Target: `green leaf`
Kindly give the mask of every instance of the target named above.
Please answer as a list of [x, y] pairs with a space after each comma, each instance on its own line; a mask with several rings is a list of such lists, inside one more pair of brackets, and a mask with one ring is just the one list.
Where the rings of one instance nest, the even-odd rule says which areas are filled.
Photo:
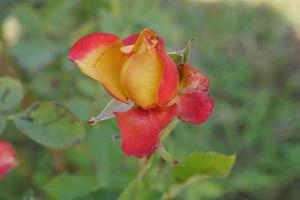
[[40, 35], [41, 33], [43, 24], [42, 19], [39, 15], [37, 11], [32, 7], [26, 4], [19, 4], [13, 8], [11, 13], [16, 17], [22, 26], [22, 27], [27, 35], [33, 36]]
[[118, 197], [121, 191], [120, 189], [116, 188], [102, 188], [98, 190], [89, 194], [89, 195], [78, 198], [75, 199], [77, 200], [116, 200]]
[[10, 13], [11, 9], [12, 5], [13, 7], [14, 2], [12, 1], [1, 1], [0, 12], [0, 22], [2, 22], [3, 18], [4, 20], [6, 16]]
[[6, 127], [6, 118], [5, 120], [4, 116], [0, 115], [0, 136], [2, 134]]
[[[44, 20], [43, 20], [46, 31], [50, 34], [58, 37], [64, 35], [68, 34], [72, 28], [75, 23], [76, 25], [76, 19], [74, 11], [75, 8], [76, 10], [76, 3], [74, 3], [74, 0], [65, 0], [63, 1], [47, 1], [46, 5], [47, 9], [45, 11], [45, 16]], [[64, 17], [67, 16], [69, 17]], [[60, 20], [63, 19], [65, 20]]]
[[82, 140], [85, 136], [85, 130], [79, 119], [69, 111], [66, 107], [59, 103], [55, 102], [38, 102], [33, 104], [26, 110], [21, 113], [17, 114], [14, 120], [15, 125], [25, 134], [37, 142], [48, 147], [55, 148], [63, 148], [71, 145], [76, 144]]
[[63, 102], [66, 107], [77, 116], [80, 120], [85, 121], [86, 121], [89, 119], [91, 107], [90, 104], [91, 104], [90, 101], [87, 100], [83, 98], [74, 98], [64, 101]]
[[76, 86], [80, 92], [84, 95], [88, 97], [94, 98], [98, 95], [99, 91], [99, 84], [94, 81], [90, 79], [84, 78], [86, 79], [80, 79], [76, 81]]
[[177, 196], [177, 199], [221, 199], [221, 198], [225, 191], [224, 190], [223, 185], [215, 181], [210, 179], [205, 179], [207, 180], [201, 180], [191, 185], [190, 184], [188, 188], [187, 186], [184, 191]]
[[194, 38], [189, 40], [188, 41], [185, 48], [182, 50], [181, 51], [181, 52], [183, 56], [183, 63], [188, 63], [191, 55], [191, 50], [192, 50], [191, 46], [191, 42], [197, 38]]
[[188, 41], [185, 47], [181, 50], [177, 52], [169, 52], [168, 54], [177, 65], [186, 64], [188, 63], [191, 55], [191, 49], [192, 51], [191, 45], [192, 41], [196, 39], [197, 38], [195, 38], [188, 40]]
[[235, 161], [235, 155], [231, 155], [229, 156], [214, 152], [202, 153], [204, 152], [193, 152], [177, 165], [173, 167], [172, 172], [174, 176], [179, 183], [173, 185], [163, 194], [162, 199], [172, 199], [174, 198], [183, 191], [203, 179], [206, 178], [224, 177], [229, 174], [233, 165]]
[[78, 94], [75, 89], [74, 86], [74, 77], [70, 72], [63, 70], [59, 70], [61, 71], [55, 72], [41, 73], [35, 76], [35, 78], [31, 81], [30, 86], [32, 90], [33, 94], [37, 95], [40, 99], [41, 98], [49, 100], [66, 99], [75, 94]]
[[67, 174], [63, 174], [63, 175], [56, 177], [46, 184], [43, 188], [49, 196], [50, 196], [54, 199], [62, 200], [70, 200], [83, 196], [87, 195], [94, 190], [95, 190], [95, 183], [92, 179], [88, 177], [71, 175]]
[[181, 182], [183, 182], [190, 178], [194, 176], [211, 177], [226, 177], [230, 172], [233, 165], [235, 161], [235, 155], [231, 155], [231, 156], [224, 155], [214, 152], [203, 153], [201, 152], [193, 152], [180, 163], [173, 168], [173, 173], [176, 179], [180, 181]]
[[10, 47], [8, 52], [15, 57], [17, 61], [24, 70], [29, 73], [35, 73], [42, 69], [53, 62], [56, 56], [58, 48], [58, 44], [54, 44], [54, 43], [46, 39], [34, 38], [35, 39], [31, 39], [23, 41], [14, 46]]
[[1, 77], [0, 80], [0, 110], [9, 110], [15, 107], [20, 103], [23, 98], [23, 89], [21, 83], [16, 79], [8, 77]]
[[176, 52], [169, 52], [168, 54], [174, 62], [178, 65], [182, 64], [183, 63], [184, 55], [182, 53]]
[[101, 21], [100, 27], [108, 32], [118, 34], [116, 33], [121, 33], [124, 29], [125, 25], [119, 17], [114, 15], [111, 13], [105, 10], [101, 10], [99, 13]]
[[[99, 184], [104, 187], [109, 187], [113, 185], [119, 185], [120, 187], [127, 184], [132, 178], [132, 174], [135, 174], [137, 170], [137, 166], [136, 159], [132, 157], [125, 157], [120, 147], [120, 140], [113, 141], [112, 137], [116, 135], [119, 131], [116, 120], [107, 120], [100, 123], [93, 127], [89, 133], [89, 137], [87, 138], [88, 148], [88, 154], [93, 163], [95, 170], [94, 174]], [[123, 165], [126, 165], [128, 170], [124, 170]]]

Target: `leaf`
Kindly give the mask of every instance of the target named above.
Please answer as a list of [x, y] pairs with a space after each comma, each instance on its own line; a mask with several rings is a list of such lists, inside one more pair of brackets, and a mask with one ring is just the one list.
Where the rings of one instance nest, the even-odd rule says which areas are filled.
[[183, 64], [188, 63], [191, 55], [191, 49], [192, 51], [191, 45], [192, 41], [196, 39], [197, 38], [195, 38], [188, 40], [188, 41], [185, 47], [181, 50], [177, 52], [169, 52], [168, 54], [177, 65], [179, 65]]
[[231, 156], [224, 155], [214, 152], [203, 153], [201, 152], [193, 152], [180, 163], [173, 168], [173, 173], [176, 179], [180, 181], [181, 182], [183, 182], [190, 178], [194, 176], [215, 177], [226, 177], [230, 172], [233, 165], [235, 161], [235, 155], [231, 155]]
[[5, 120], [4, 116], [0, 115], [0, 136], [2, 134], [6, 127], [6, 118]]
[[221, 199], [222, 195], [224, 195], [224, 188], [223, 184], [220, 184], [220, 183], [213, 180], [208, 179], [206, 180], [201, 180], [194, 184], [187, 187], [186, 188], [177, 198], [190, 199]]
[[50, 196], [55, 199], [62, 200], [69, 200], [77, 198], [82, 196], [87, 195], [94, 190], [95, 190], [95, 183], [92, 179], [88, 177], [71, 175], [67, 174], [62, 174], [64, 175], [58, 176], [53, 179], [43, 187], [43, 188], [49, 196]]
[[48, 147], [55, 148], [63, 148], [71, 145], [76, 144], [82, 140], [85, 136], [85, 130], [79, 119], [69, 111], [66, 107], [59, 103], [55, 102], [38, 102], [33, 104], [26, 110], [21, 113], [17, 114], [14, 120], [15, 125], [25, 134], [37, 142]]
[[116, 16], [106, 10], [102, 10], [99, 12], [99, 16], [101, 20], [100, 22], [100, 26], [102, 29], [107, 31], [107, 32], [116, 34], [122, 32], [124, 30], [125, 26], [125, 25], [119, 17]]
[[99, 93], [99, 85], [96, 83], [91, 79], [86, 78], [84, 79], [78, 79], [76, 82], [76, 86], [80, 92], [84, 95], [88, 97], [95, 98]]
[[[73, 33], [69, 30], [74, 29], [72, 25], [76, 24], [76, 19], [74, 11], [76, 8], [77, 3], [74, 3], [74, 0], [66, 0], [62, 1], [47, 1], [46, 5], [47, 9], [45, 9], [45, 14], [43, 22], [47, 33], [53, 35], [57, 37], [71, 33]], [[60, 20], [63, 18], [65, 20]], [[64, 17], [67, 16], [69, 17]]]
[[5, 17], [9, 14], [14, 3], [13, 1], [1, 1], [0, 12], [0, 24], [4, 18], [5, 20]]
[[102, 188], [96, 191], [89, 194], [89, 195], [78, 198], [75, 199], [77, 200], [115, 200], [117, 199], [119, 194], [120, 194], [121, 190], [117, 188], [112, 188], [112, 187], [110, 188]]
[[62, 70], [55, 72], [41, 73], [35, 76], [32, 80], [30, 84], [30, 86], [34, 94], [41, 98], [49, 100], [66, 99], [75, 94], [78, 94], [75, 89], [74, 86], [74, 77], [70, 72], [63, 70]]
[[169, 52], [168, 54], [174, 62], [178, 65], [179, 65], [183, 63], [184, 55], [182, 53], [174, 52]]
[[13, 78], [7, 77], [1, 77], [0, 80], [0, 110], [9, 110], [15, 107], [20, 103], [23, 98], [23, 89], [21, 84], [19, 80]]
[[188, 40], [188, 41], [184, 49], [182, 50], [181, 51], [181, 52], [183, 56], [183, 63], [188, 63], [191, 55], [191, 49], [192, 51], [191, 45], [192, 41], [196, 39], [197, 38], [195, 38]]
[[37, 11], [32, 7], [26, 4], [16, 4], [18, 5], [14, 7], [11, 12], [18, 20], [22, 26], [22, 27], [27, 35], [34, 36], [40, 35], [42, 31], [43, 24], [42, 19], [39, 15]]
[[46, 66], [53, 62], [56, 56], [58, 48], [57, 44], [45, 39], [33, 38], [35, 39], [31, 39], [23, 41], [14, 46], [10, 47], [8, 52], [15, 57], [18, 62], [23, 69], [30, 74], [35, 73], [42, 69]]
[[[117, 125], [116, 120], [108, 120], [102, 122], [92, 128], [87, 139], [88, 149], [88, 154], [93, 163], [95, 170], [94, 174], [97, 179], [98, 183], [102, 186], [120, 185], [121, 186], [128, 182], [128, 180], [131, 176], [137, 169], [136, 163], [136, 159], [132, 157], [125, 157], [121, 150], [119, 140], [113, 141], [112, 137], [118, 134], [119, 131]], [[124, 171], [123, 168], [124, 165], [128, 166], [128, 171]]]
[[230, 172], [233, 165], [235, 161], [235, 155], [229, 156], [214, 152], [202, 153], [204, 152], [193, 152], [177, 165], [173, 167], [172, 172], [174, 176], [179, 183], [173, 185], [163, 194], [162, 199], [172, 199], [176, 197], [180, 192], [187, 188], [189, 188], [200, 180], [204, 178], [208, 178], [223, 177], [227, 176]]
[[82, 98], [74, 98], [64, 101], [63, 102], [65, 106], [81, 120], [83, 121], [87, 121], [90, 115], [90, 107], [91, 102], [86, 99]]

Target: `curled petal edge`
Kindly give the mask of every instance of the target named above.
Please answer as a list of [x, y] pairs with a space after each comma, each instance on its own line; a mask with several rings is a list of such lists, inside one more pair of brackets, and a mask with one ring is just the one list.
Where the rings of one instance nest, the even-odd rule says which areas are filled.
[[134, 156], [138, 158], [148, 157], [159, 147], [160, 141], [160, 134], [162, 129], [164, 128], [172, 121], [176, 114], [176, 104], [166, 107], [161, 108], [149, 109], [145, 110], [139, 107], [133, 108], [126, 112], [117, 112], [115, 113], [119, 127], [121, 131], [122, 145], [122, 149], [125, 155], [130, 156]]
[[214, 106], [214, 100], [211, 98], [207, 96], [200, 91], [194, 91], [194, 92], [183, 94], [179, 97], [176, 104], [177, 104], [177, 116], [182, 120], [196, 125], [204, 123], [210, 116], [213, 110]]

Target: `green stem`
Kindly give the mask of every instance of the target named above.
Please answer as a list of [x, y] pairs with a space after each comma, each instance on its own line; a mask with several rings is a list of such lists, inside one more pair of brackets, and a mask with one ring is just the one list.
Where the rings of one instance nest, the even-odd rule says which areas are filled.
[[138, 199], [135, 197], [137, 197], [141, 188], [143, 184], [142, 181], [144, 176], [148, 171], [151, 167], [154, 159], [153, 160], [153, 155], [150, 159], [145, 158], [138, 160], [139, 164], [139, 168], [140, 167], [136, 177], [135, 178], [122, 192], [119, 197], [118, 200], [125, 200]]
[[137, 176], [138, 178], [142, 178], [147, 170], [148, 170], [151, 165], [152, 160], [152, 156], [151, 158], [147, 159], [149, 158], [145, 158], [138, 160], [139, 164], [139, 170]]
[[174, 164], [178, 164], [180, 162], [174, 158], [173, 155], [172, 155], [168, 152], [166, 150], [164, 146], [162, 144], [158, 150], [158, 152], [162, 159], [164, 159], [166, 162]]
[[4, 117], [8, 120], [14, 120], [15, 119], [15, 115], [13, 114], [9, 115], [4, 115]]
[[169, 135], [175, 128], [179, 122], [179, 119], [175, 118], [177, 119], [175, 119], [162, 131], [161, 136], [161, 142], [166, 139]]

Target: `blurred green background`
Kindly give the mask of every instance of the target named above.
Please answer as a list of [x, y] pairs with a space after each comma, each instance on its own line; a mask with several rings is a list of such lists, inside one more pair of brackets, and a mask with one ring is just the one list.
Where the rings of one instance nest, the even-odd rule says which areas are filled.
[[[197, 181], [185, 188], [173, 199], [182, 200], [222, 199], [231, 200], [296, 200], [300, 199], [300, 102], [300, 2], [296, 0], [233, 0], [229, 1], [209, 0], [36, 0], [0, 0], [0, 76], [11, 76], [20, 80], [25, 88], [25, 98], [16, 112], [38, 100], [57, 100], [63, 103], [85, 123], [90, 117], [98, 114], [110, 98], [98, 84], [82, 75], [68, 59], [68, 50], [77, 39], [91, 32], [110, 32], [124, 37], [130, 34], [139, 32], [145, 27], [153, 28], [165, 38], [168, 51], [173, 51], [183, 48], [187, 40], [194, 37], [198, 38], [193, 44], [191, 64], [200, 67], [211, 79], [211, 95], [215, 100], [215, 110], [208, 122], [200, 126], [180, 123], [164, 144], [178, 160], [193, 151], [216, 151], [228, 154], [236, 153], [237, 161], [229, 178]], [[132, 157], [127, 158], [122, 155], [119, 141], [114, 141], [110, 138], [119, 133], [115, 120], [109, 120], [93, 127], [86, 125], [87, 137], [81, 144], [62, 150], [52, 150], [39, 145], [22, 134], [10, 123], [1, 138], [9, 141], [15, 146], [22, 163], [0, 183], [0, 200], [31, 199], [25, 195], [33, 193], [36, 199], [96, 199], [116, 199], [121, 190], [129, 184], [138, 170], [138, 162]], [[141, 199], [151, 200], [160, 199], [169, 186], [168, 175], [169, 165], [158, 159], [146, 179]]]

